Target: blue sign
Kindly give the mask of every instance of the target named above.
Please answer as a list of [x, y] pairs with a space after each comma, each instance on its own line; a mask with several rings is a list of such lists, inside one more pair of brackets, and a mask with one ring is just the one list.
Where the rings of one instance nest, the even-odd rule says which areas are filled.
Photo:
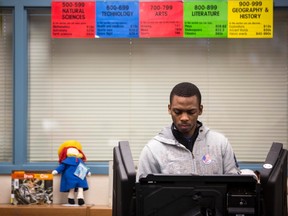
[[139, 38], [139, 1], [96, 1], [96, 38]]

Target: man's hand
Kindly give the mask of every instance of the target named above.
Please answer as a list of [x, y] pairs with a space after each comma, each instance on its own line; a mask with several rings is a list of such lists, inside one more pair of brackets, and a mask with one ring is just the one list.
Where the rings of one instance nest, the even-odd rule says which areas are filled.
[[52, 173], [54, 175], [58, 174], [59, 173], [55, 170], [53, 170]]

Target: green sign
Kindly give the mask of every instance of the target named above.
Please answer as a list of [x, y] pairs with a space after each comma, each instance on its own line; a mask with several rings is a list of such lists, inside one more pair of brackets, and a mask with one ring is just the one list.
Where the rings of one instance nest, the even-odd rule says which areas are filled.
[[184, 37], [189, 38], [227, 38], [227, 1], [203, 1], [199, 0], [197, 1], [184, 1]]

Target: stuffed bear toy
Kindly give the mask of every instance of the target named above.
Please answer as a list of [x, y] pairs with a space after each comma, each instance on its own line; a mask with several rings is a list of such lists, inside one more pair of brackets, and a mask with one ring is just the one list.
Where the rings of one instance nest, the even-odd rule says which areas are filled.
[[68, 192], [68, 204], [75, 205], [75, 193], [77, 193], [77, 201], [80, 206], [85, 204], [84, 195], [84, 191], [88, 189], [88, 185], [86, 177], [92, 175], [88, 170], [90, 169], [85, 165], [86, 157], [82, 151], [82, 147], [81, 143], [75, 140], [69, 140], [62, 143], [58, 149], [59, 165], [55, 170], [52, 171], [52, 175], [61, 174], [60, 188], [60, 192]]

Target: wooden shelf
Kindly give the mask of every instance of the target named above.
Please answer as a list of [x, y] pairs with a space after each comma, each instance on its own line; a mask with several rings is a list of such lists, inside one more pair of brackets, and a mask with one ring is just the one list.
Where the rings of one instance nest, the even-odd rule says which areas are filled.
[[92, 206], [89, 211], [90, 213], [90, 215], [88, 216], [112, 216], [112, 211], [111, 207], [105, 206]]
[[4, 204], [0, 205], [0, 215], [11, 216], [61, 216], [65, 215], [74, 216], [112, 216], [112, 209], [106, 206], [67, 206], [54, 204], [52, 205], [17, 205]]

